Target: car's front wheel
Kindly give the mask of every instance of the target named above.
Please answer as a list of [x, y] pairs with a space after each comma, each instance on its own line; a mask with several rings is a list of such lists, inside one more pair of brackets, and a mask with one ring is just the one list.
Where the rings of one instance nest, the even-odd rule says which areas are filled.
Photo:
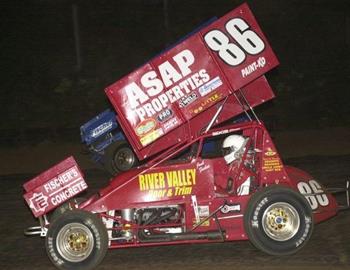
[[249, 201], [244, 217], [245, 229], [249, 239], [257, 248], [271, 255], [287, 255], [295, 253], [307, 243], [311, 236], [313, 228], [313, 217], [311, 208], [305, 198], [300, 194], [289, 188], [274, 185], [266, 188], [255, 193]]

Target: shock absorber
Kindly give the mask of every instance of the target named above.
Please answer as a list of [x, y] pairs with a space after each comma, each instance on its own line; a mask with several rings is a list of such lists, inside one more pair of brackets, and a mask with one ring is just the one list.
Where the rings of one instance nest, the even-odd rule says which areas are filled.
[[134, 209], [124, 209], [121, 211], [121, 215], [124, 220], [128, 222], [123, 226], [123, 230], [121, 231], [122, 235], [123, 236], [128, 239], [130, 239], [133, 237], [133, 233], [131, 229], [131, 223], [133, 223], [134, 219]]

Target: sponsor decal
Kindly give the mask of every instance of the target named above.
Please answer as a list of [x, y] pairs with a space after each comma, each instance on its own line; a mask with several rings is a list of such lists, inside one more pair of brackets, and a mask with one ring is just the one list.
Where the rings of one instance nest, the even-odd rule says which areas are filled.
[[47, 212], [66, 201], [73, 197], [84, 190], [87, 189], [87, 185], [82, 177], [81, 173], [76, 166], [66, 170], [66, 171], [51, 179], [41, 186], [37, 187], [33, 192], [29, 192], [23, 196], [28, 203], [35, 217], [37, 217]]
[[268, 146], [266, 153], [265, 151], [265, 156], [272, 156], [276, 155], [276, 152], [274, 151], [269, 147]]
[[223, 131], [217, 131], [212, 133], [213, 136], [216, 136], [228, 133], [230, 131], [226, 130], [221, 130]]
[[219, 76], [218, 76], [213, 79], [199, 88], [199, 92], [202, 97], [208, 94], [223, 84]]
[[181, 99], [179, 103], [179, 107], [182, 108], [187, 106], [193, 102], [198, 98], [197, 94], [194, 92], [191, 93], [191, 94]]
[[177, 118], [172, 118], [163, 125], [164, 131], [166, 132], [177, 126], [178, 122]]
[[170, 109], [166, 109], [160, 113], [157, 117], [157, 119], [159, 122], [163, 122], [170, 118], [173, 114], [172, 110]]
[[277, 152], [273, 151], [271, 148], [267, 148], [267, 152], [264, 153], [262, 170], [263, 169], [266, 172], [279, 172], [282, 170], [283, 166], [278, 156], [276, 156]]
[[310, 205], [310, 206], [312, 210], [316, 210], [319, 206], [324, 206], [322, 207], [329, 205], [329, 200], [327, 196], [321, 186], [318, 182], [314, 180], [311, 180], [307, 182], [299, 182], [297, 186], [298, 189], [300, 193], [304, 195]]
[[76, 167], [73, 168], [61, 174], [57, 177], [49, 181], [43, 186], [46, 192], [50, 198], [51, 203], [54, 205], [58, 205], [72, 197], [87, 188], [86, 184], [82, 178]]
[[205, 164], [205, 162], [203, 161], [199, 163], [197, 163], [197, 168], [199, 171], [201, 173], [209, 169], [210, 169], [210, 168], [209, 164]]
[[266, 63], [266, 59], [263, 57], [259, 57], [257, 61], [255, 61], [242, 69], [241, 70], [241, 74], [243, 78], [244, 78], [250, 75], [259, 69], [265, 67]]
[[262, 169], [266, 172], [279, 172], [282, 170], [283, 166], [279, 158], [277, 157], [270, 157], [266, 158], [267, 157], [263, 158], [263, 164]]
[[197, 114], [201, 112], [206, 108], [211, 105], [211, 104], [216, 102], [221, 99], [222, 95], [221, 93], [216, 93], [207, 98], [202, 102], [201, 102], [200, 106], [192, 110], [191, 113]]
[[192, 194], [192, 189], [196, 184], [196, 169], [184, 169], [182, 170], [174, 170], [168, 171], [143, 174], [138, 177], [139, 190], [146, 193], [149, 196], [153, 198], [159, 198], [190, 195]]
[[32, 197], [29, 200], [30, 203], [29, 204], [30, 208], [34, 210], [36, 212], [44, 212], [49, 205], [48, 202], [48, 197], [46, 196], [41, 192], [39, 193], [34, 193]]
[[[209, 217], [210, 214], [209, 209], [209, 205], [201, 205], [203, 206], [198, 205], [197, 210], [198, 208], [198, 213], [199, 221], [198, 223], [194, 217], [193, 220], [193, 225], [195, 225], [200, 222], [201, 222], [205, 219]], [[202, 227], [206, 227], [210, 226], [210, 219], [208, 219], [199, 226]]]
[[60, 265], [64, 264], [64, 261], [57, 256], [56, 253], [55, 249], [54, 248], [53, 238], [52, 237], [48, 237], [48, 252], [51, 257], [56, 264]]
[[300, 246], [306, 239], [310, 231], [311, 225], [311, 218], [306, 216], [304, 217], [305, 219], [305, 229], [303, 234], [299, 240], [295, 242], [296, 247]]
[[145, 135], [151, 131], [156, 127], [156, 121], [153, 119], [147, 119], [138, 124], [138, 126], [136, 128], [136, 132], [139, 137], [140, 135], [140, 137]]
[[268, 201], [268, 199], [266, 196], [258, 205], [255, 210], [251, 222], [252, 227], [258, 228], [259, 226], [259, 221], [258, 216], [260, 211]]
[[156, 130], [155, 130], [149, 133], [140, 139], [141, 144], [144, 146], [145, 146], [149, 144], [164, 134], [163, 130], [162, 129], [158, 129]]
[[172, 61], [166, 61], [158, 65], [157, 70], [152, 70], [145, 73], [141, 76], [139, 84], [132, 82], [124, 87], [124, 92], [127, 97], [129, 105], [128, 108], [136, 113], [136, 114], [141, 122], [148, 118], [152, 118], [156, 114], [167, 108], [171, 104], [178, 101], [210, 80], [210, 77], [206, 69], [198, 69], [198, 63], [196, 68], [195, 57], [191, 50], [187, 49], [184, 49], [172, 57]]
[[104, 133], [110, 129], [112, 127], [113, 123], [112, 121], [107, 121], [109, 122], [106, 122], [100, 125], [94, 129], [92, 130], [91, 135], [91, 136], [95, 138]]

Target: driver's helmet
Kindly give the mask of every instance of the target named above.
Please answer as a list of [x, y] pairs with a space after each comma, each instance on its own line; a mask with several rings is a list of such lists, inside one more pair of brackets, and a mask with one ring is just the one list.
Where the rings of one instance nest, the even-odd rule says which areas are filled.
[[243, 136], [239, 135], [231, 135], [227, 137], [226, 137], [222, 144], [224, 158], [227, 164], [229, 164], [240, 157], [244, 150], [244, 148], [246, 144], [246, 140]]

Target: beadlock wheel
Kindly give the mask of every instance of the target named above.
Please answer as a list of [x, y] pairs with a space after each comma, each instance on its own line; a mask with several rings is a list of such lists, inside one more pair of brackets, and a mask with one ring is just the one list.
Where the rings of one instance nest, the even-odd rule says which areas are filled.
[[94, 240], [93, 236], [91, 232], [85, 225], [78, 223], [71, 223], [64, 226], [59, 232], [57, 236], [57, 249], [61, 256], [66, 260], [72, 262], [79, 262], [85, 260], [91, 253], [93, 249], [94, 245]]
[[277, 241], [286, 241], [290, 239], [298, 232], [300, 224], [300, 218], [298, 213], [296, 209], [291, 205], [287, 203], [279, 202], [280, 203], [275, 203], [269, 206], [265, 211], [262, 218], [262, 223], [263, 229], [266, 234], [273, 239]]
[[250, 241], [254, 246], [262, 251], [271, 255], [289, 255], [294, 253], [301, 249], [308, 241], [312, 235], [313, 227], [313, 213], [309, 205], [304, 196], [290, 188], [277, 185], [272, 185], [254, 193], [248, 203], [244, 216], [244, 222], [245, 230]]

